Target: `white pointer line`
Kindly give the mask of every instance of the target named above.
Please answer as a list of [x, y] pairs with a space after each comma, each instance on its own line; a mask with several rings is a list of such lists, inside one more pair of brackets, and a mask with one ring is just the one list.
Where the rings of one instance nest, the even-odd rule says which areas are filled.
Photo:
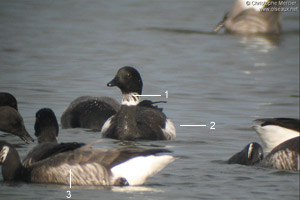
[[196, 127], [205, 127], [207, 125], [179, 125], [182, 126], [189, 127], [187, 126]]
[[161, 95], [133, 95], [136, 96], [163, 96]]
[[71, 188], [71, 173], [72, 173], [70, 168], [70, 190]]

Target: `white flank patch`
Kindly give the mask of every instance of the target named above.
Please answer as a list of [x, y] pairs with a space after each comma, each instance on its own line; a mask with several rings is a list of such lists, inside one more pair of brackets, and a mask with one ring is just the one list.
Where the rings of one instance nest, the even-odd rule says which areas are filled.
[[112, 116], [106, 120], [102, 127], [101, 132], [101, 134], [105, 133], [107, 131], [111, 124], [111, 121], [114, 116], [115, 115]]
[[292, 138], [300, 136], [300, 133], [296, 131], [278, 126], [274, 125], [260, 126], [262, 125], [256, 125], [252, 127], [254, 128], [261, 140], [264, 147], [264, 151], [267, 152], [269, 152], [278, 145], [285, 141], [286, 141]]
[[[109, 175], [107, 171], [103, 166], [98, 163], [73, 164], [71, 165], [66, 163], [55, 167], [48, 167], [46, 168], [47, 172], [40, 171], [36, 173], [39, 173], [42, 178], [43, 176], [44, 175], [50, 177], [49, 183], [56, 183], [68, 185], [102, 185], [107, 186], [105, 185], [110, 185], [109, 179]], [[33, 182], [47, 183], [43, 178], [39, 179], [40, 178], [32, 179]], [[70, 169], [72, 172], [71, 177], [70, 174]]]
[[175, 139], [176, 135], [176, 131], [175, 127], [173, 123], [170, 119], [167, 119], [165, 124], [165, 128], [162, 129], [163, 133], [168, 140], [172, 140]]
[[1, 151], [0, 154], [0, 163], [4, 163], [6, 159], [7, 155], [9, 151], [9, 147], [7, 146], [3, 146]]
[[150, 156], [141, 156], [133, 158], [112, 168], [111, 171], [113, 175], [113, 179], [116, 179], [122, 177], [126, 179], [128, 181], [129, 185], [141, 185], [145, 183], [148, 178], [153, 176], [163, 169], [164, 168], [170, 163], [174, 161], [176, 159], [172, 156], [168, 155], [162, 155], [156, 156], [152, 155]]
[[[270, 158], [265, 161], [265, 165], [268, 167], [273, 167], [277, 169], [294, 170], [300, 170], [299, 167], [299, 161], [300, 157], [299, 154], [298, 154], [287, 149], [288, 150], [285, 150], [279, 151], [273, 154]], [[297, 157], [298, 163], [294, 163], [295, 157], [294, 159], [295, 155]]]
[[123, 94], [122, 103], [122, 105], [133, 106], [135, 106], [139, 104], [140, 102], [140, 98], [138, 93], [131, 93], [127, 94]]

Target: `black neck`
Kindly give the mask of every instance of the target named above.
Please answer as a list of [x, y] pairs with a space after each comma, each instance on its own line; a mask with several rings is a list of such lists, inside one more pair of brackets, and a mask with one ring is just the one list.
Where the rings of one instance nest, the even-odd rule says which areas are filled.
[[52, 127], [48, 128], [47, 129], [47, 130], [40, 131], [42, 132], [38, 134], [38, 143], [50, 142], [54, 142], [57, 143], [56, 134], [56, 130], [53, 126], [53, 128]]

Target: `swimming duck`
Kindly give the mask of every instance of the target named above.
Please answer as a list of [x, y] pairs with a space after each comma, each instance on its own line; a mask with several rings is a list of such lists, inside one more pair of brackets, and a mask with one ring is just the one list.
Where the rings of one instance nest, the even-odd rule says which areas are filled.
[[107, 84], [108, 87], [118, 86], [122, 93], [122, 104], [120, 110], [106, 121], [102, 128], [101, 133], [103, 137], [105, 137], [123, 140], [173, 140], [176, 136], [176, 131], [173, 124], [160, 109], [153, 105], [154, 102], [147, 100], [146, 103], [144, 101], [140, 102], [140, 96], [142, 93], [143, 82], [139, 73], [135, 68], [128, 66], [119, 69], [114, 79]]
[[255, 125], [253, 127], [256, 132], [260, 138], [262, 142], [264, 149], [265, 152], [269, 152], [281, 143], [289, 139], [300, 136], [300, 131], [299, 124], [300, 126], [300, 121], [299, 119], [289, 118], [265, 118], [261, 119], [257, 119], [254, 121]]
[[263, 148], [257, 143], [251, 143], [246, 146], [242, 151], [232, 156], [227, 162], [231, 164], [254, 165], [262, 167], [273, 168], [283, 170], [289, 170], [300, 171], [300, 157], [299, 150], [300, 136], [285, 141], [277, 146], [263, 159]]
[[36, 183], [55, 184], [70, 184], [69, 174], [71, 169], [72, 172], [71, 185], [101, 185], [105, 186], [110, 185], [139, 185], [144, 184], [147, 178], [153, 176], [164, 168], [170, 163], [174, 161], [174, 156], [163, 154], [160, 153], [168, 153], [169, 151], [162, 149], [123, 148], [119, 149], [92, 149], [90, 144], [71, 151], [60, 153], [38, 162], [34, 163], [28, 167], [22, 166], [18, 153], [12, 145], [4, 141], [0, 141], [0, 163], [2, 166], [2, 174], [4, 180], [17, 180]]
[[72, 101], [68, 107], [63, 113], [61, 117], [61, 124], [63, 129], [72, 128], [86, 128], [91, 129], [96, 131], [100, 131], [103, 125], [108, 118], [115, 114], [120, 107], [120, 104], [115, 100], [111, 98], [107, 97], [100, 97], [82, 96]]
[[281, 30], [281, 14], [280, 9], [282, 6], [278, 0], [268, 0], [256, 1], [240, 0], [236, 0], [232, 9], [229, 13], [225, 14], [224, 19], [216, 26], [215, 32], [218, 32], [221, 28], [225, 27], [226, 31], [233, 33], [242, 34], [247, 34], [268, 33], [279, 34]]

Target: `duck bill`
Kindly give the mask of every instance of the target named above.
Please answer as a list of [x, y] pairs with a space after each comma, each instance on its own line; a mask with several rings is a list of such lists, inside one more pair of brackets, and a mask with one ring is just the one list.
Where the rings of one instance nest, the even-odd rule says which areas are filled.
[[108, 83], [107, 84], [108, 88], [109, 87], [117, 86], [118, 84], [118, 80], [116, 76], [115, 78]]
[[34, 140], [25, 129], [24, 131], [24, 136], [23, 134], [20, 138], [27, 143], [28, 143], [32, 142], [33, 144]]

